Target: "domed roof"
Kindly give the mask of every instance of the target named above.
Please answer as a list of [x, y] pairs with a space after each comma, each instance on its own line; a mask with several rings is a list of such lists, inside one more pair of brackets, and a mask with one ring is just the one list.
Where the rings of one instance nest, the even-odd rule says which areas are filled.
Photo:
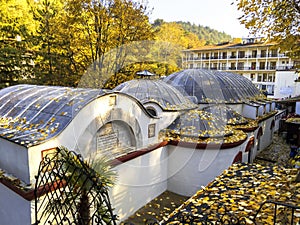
[[0, 90], [0, 136], [16, 143], [29, 147], [38, 144], [59, 134], [71, 121], [84, 106], [100, 95], [105, 93], [101, 90], [83, 89], [76, 89], [64, 87], [43, 86], [27, 85], [16, 85]]
[[199, 69], [188, 69], [169, 75], [163, 80], [180, 90], [186, 92], [189, 96], [194, 96], [198, 99], [198, 103], [220, 102], [229, 103], [240, 103], [250, 98], [254, 98], [260, 95], [259, 91], [250, 80], [242, 76], [237, 74], [219, 71]]
[[227, 136], [232, 134], [232, 131], [225, 127], [226, 123], [222, 122], [219, 118], [215, 116], [211, 113], [200, 110], [191, 110], [179, 116], [167, 129], [172, 130], [174, 134], [180, 135], [182, 138], [183, 136], [190, 137], [208, 138], [217, 137], [222, 137]]
[[133, 96], [144, 104], [148, 102], [155, 102], [161, 106], [165, 110], [182, 110], [194, 108], [197, 106], [191, 102], [188, 98], [188, 96], [185, 96], [179, 91], [175, 88], [165, 82], [161, 80], [138, 79], [140, 80], [132, 80], [121, 84], [114, 89], [114, 91], [119, 91]]
[[216, 116], [225, 122], [226, 124], [231, 125], [244, 125], [248, 123], [248, 119], [247, 119], [229, 107], [221, 104], [222, 105], [216, 104], [214, 104], [203, 108], [203, 112], [204, 111], [211, 113], [215, 116]]
[[160, 136], [165, 140], [178, 142], [181, 141], [186, 143], [209, 144], [218, 144], [241, 143], [246, 140], [247, 136], [242, 130], [235, 130], [228, 126], [219, 118], [211, 113], [202, 110], [194, 109], [184, 113], [176, 118], [176, 119], [168, 128], [164, 129], [160, 132]]

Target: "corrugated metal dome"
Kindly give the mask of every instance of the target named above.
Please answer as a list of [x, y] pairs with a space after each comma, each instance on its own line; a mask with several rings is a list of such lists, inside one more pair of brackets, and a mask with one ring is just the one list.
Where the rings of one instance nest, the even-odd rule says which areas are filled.
[[191, 110], [177, 117], [177, 119], [166, 129], [177, 135], [189, 137], [210, 138], [222, 137], [232, 135], [232, 131], [227, 128], [225, 123], [216, 116], [211, 113], [200, 110]]
[[72, 120], [84, 106], [104, 93], [102, 90], [82, 89], [76, 89], [64, 87], [43, 86], [29, 85], [16, 85], [0, 90], [0, 136], [16, 143], [29, 147], [38, 144], [59, 134]]
[[148, 102], [155, 102], [161, 106], [165, 110], [175, 110], [173, 111], [191, 109], [197, 106], [191, 102], [188, 98], [188, 96], [185, 96], [179, 91], [175, 88], [165, 82], [161, 80], [138, 79], [140, 80], [132, 80], [121, 84], [114, 89], [114, 91], [119, 91], [130, 95], [136, 98], [144, 104]]
[[186, 92], [190, 96], [196, 96], [198, 103], [212, 103], [210, 102], [219, 103], [223, 102], [226, 103], [240, 103], [245, 101], [251, 98], [255, 98], [261, 96], [259, 91], [250, 80], [240, 75], [232, 73], [219, 71], [199, 69], [188, 69], [178, 72], [174, 73], [166, 77], [164, 81], [182, 91]]
[[204, 108], [201, 110], [214, 114], [212, 115], [216, 116], [225, 122], [226, 124], [231, 125], [244, 125], [248, 123], [248, 119], [247, 119], [229, 107], [222, 104], [221, 105], [217, 104], [211, 104], [211, 105]]

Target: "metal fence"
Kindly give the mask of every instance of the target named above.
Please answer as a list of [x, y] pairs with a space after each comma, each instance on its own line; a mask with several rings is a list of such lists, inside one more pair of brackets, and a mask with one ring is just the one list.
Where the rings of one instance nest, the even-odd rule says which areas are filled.
[[40, 164], [38, 173], [36, 177], [35, 198], [35, 221], [34, 225], [48, 224], [67, 225], [81, 225], [116, 224], [116, 217], [113, 212], [109, 198], [107, 188], [102, 182], [96, 172], [86, 164], [81, 156], [71, 152], [58, 149], [53, 153], [47, 155]]

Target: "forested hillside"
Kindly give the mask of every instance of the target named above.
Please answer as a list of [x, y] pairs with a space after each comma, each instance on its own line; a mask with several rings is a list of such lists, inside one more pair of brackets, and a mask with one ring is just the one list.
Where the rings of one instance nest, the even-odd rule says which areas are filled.
[[160, 19], [156, 19], [153, 24], [154, 27], [157, 28], [161, 27], [164, 24], [171, 24], [175, 23], [181, 26], [186, 33], [196, 35], [200, 41], [206, 45], [212, 44], [216, 44], [224, 42], [230, 41], [234, 38], [224, 32], [221, 32], [211, 28], [207, 26], [205, 26], [193, 24], [189, 22], [178, 21], [170, 22], [165, 22], [164, 20]]
[[224, 32], [220, 32], [209, 27], [200, 25], [192, 24], [189, 22], [185, 22], [179, 21], [175, 23], [177, 23], [181, 25], [186, 31], [191, 32], [197, 35], [200, 40], [205, 40], [206, 42], [206, 44], [215, 44], [232, 40], [232, 37]]

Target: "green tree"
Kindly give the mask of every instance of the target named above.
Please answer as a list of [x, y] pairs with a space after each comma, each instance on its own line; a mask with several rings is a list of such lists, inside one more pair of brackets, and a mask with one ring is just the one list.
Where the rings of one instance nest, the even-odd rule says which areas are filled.
[[283, 51], [287, 51], [292, 58], [299, 59], [300, 55], [300, 0], [283, 0], [279, 1], [271, 0], [236, 0], [233, 4], [235, 3], [238, 9], [238, 10], [242, 11], [244, 15], [239, 18], [240, 22], [254, 34], [258, 36], [264, 36], [266, 39], [277, 42]]
[[36, 34], [33, 38], [33, 42], [36, 50], [36, 64], [35, 68], [36, 82], [50, 85], [71, 86], [75, 86], [79, 79], [77, 67], [73, 57], [74, 55], [70, 47], [71, 38], [69, 30], [69, 26], [66, 22], [66, 13], [64, 9], [64, 2], [59, 0], [44, 0], [33, 4], [34, 19], [40, 25], [37, 29]]
[[0, 88], [16, 84], [21, 83], [25, 80], [28, 82], [33, 76], [32, 70], [33, 68], [33, 61], [34, 53], [30, 49], [30, 42], [28, 41], [29, 37], [35, 30], [35, 24], [32, 20], [32, 17], [30, 13], [30, 8], [26, 0], [19, 0], [21, 1], [12, 0], [6, 1], [0, 0], [0, 68]]

